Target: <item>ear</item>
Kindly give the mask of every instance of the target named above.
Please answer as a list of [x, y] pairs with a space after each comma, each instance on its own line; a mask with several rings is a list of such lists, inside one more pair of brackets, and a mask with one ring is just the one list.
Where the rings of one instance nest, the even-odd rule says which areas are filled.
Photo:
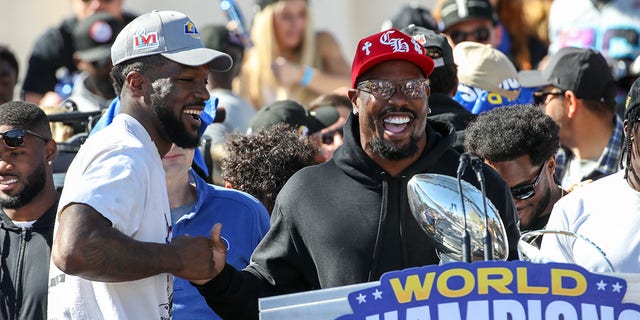
[[228, 189], [233, 189], [233, 187], [231, 183], [232, 182], [230, 182], [226, 180], [224, 182], [224, 187]]
[[552, 175], [555, 173], [556, 165], [555, 154], [551, 156], [550, 159], [546, 160], [548, 161], [547, 167], [547, 170], [549, 170], [551, 175]]
[[138, 96], [142, 96], [144, 91], [144, 86], [147, 81], [143, 75], [137, 71], [132, 71], [127, 74], [125, 80], [125, 84], [134, 95]]
[[570, 118], [576, 117], [575, 116], [578, 111], [578, 99], [574, 93], [574, 92], [568, 90], [565, 93], [563, 98], [567, 103], [568, 101], [569, 105], [567, 111], [567, 116]]
[[356, 102], [358, 97], [358, 95], [357, 90], [353, 89], [349, 89], [348, 94], [348, 96], [352, 103], [352, 113], [355, 115], [359, 114], [358, 113], [358, 107]]
[[51, 139], [46, 143], [45, 148], [45, 153], [46, 161], [49, 163], [54, 160], [57, 154], [57, 144], [55, 140]]

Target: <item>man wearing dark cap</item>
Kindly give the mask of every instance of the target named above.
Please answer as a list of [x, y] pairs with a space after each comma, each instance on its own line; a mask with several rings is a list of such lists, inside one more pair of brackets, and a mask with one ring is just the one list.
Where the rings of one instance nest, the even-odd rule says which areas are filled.
[[620, 162], [624, 169], [575, 190], [556, 203], [547, 225], [547, 229], [571, 231], [589, 239], [600, 248], [612, 266], [607, 266], [604, 259], [593, 247], [575, 239], [553, 234], [545, 235], [542, 242], [541, 252], [548, 260], [578, 264], [592, 272], [614, 271], [624, 273], [640, 273], [640, 237], [638, 237], [638, 225], [640, 225], [640, 142], [640, 81], [636, 79], [628, 94], [625, 108], [624, 129], [625, 135]]
[[560, 127], [560, 141], [562, 146], [556, 157], [556, 176], [561, 179], [562, 187], [568, 190], [585, 180], [593, 180], [617, 172], [623, 133], [623, 123], [615, 113], [615, 104], [616, 86], [605, 58], [599, 52], [589, 49], [567, 47], [559, 50], [552, 58], [549, 64], [542, 73], [541, 82], [533, 85], [543, 89], [534, 93], [535, 102], [543, 107], [546, 114], [552, 117]]
[[[459, 155], [451, 148], [452, 136], [446, 127], [427, 120], [429, 87], [427, 79], [435, 63], [426, 54], [422, 45], [397, 29], [390, 29], [361, 39], [357, 47], [352, 67], [350, 98], [354, 104], [352, 114], [345, 125], [343, 146], [338, 149], [331, 160], [320, 165], [303, 168], [292, 176], [279, 194], [272, 212], [272, 227], [252, 255], [252, 263], [241, 272], [225, 264], [224, 250], [214, 250], [215, 266], [225, 265], [221, 273], [198, 288], [211, 307], [224, 318], [257, 319], [257, 297], [354, 284], [377, 280], [387, 271], [440, 263], [435, 245], [424, 233], [410, 212], [406, 193], [408, 180], [416, 174], [427, 172], [455, 176]], [[489, 198], [498, 208], [509, 236], [511, 260], [517, 256], [515, 245], [519, 235], [515, 219], [515, 210], [507, 186], [496, 173], [484, 164]], [[478, 185], [472, 173], [468, 172], [463, 178]], [[216, 239], [216, 249], [223, 244]]]
[[79, 151], [66, 174], [65, 184], [58, 207], [49, 276], [49, 292], [48, 317], [52, 319], [170, 319], [174, 275], [188, 280], [205, 279], [215, 275], [210, 240], [205, 237], [180, 236], [172, 239], [170, 210], [163, 166], [161, 160], [174, 143], [183, 148], [194, 148], [199, 142], [200, 117], [210, 96], [206, 88], [206, 81], [210, 69], [225, 71], [232, 67], [229, 55], [204, 47], [195, 24], [184, 14], [173, 11], [154, 11], [136, 18], [119, 33], [111, 47], [112, 73], [115, 90], [120, 98], [120, 111], [111, 124], [91, 136]]
[[498, 18], [491, 4], [488, 0], [446, 0], [439, 9], [441, 28], [445, 34], [449, 36], [455, 45], [463, 41], [472, 41], [491, 45], [496, 49], [500, 43], [503, 30], [498, 25]]
[[434, 67], [433, 71], [429, 77], [430, 83], [431, 93], [429, 97], [429, 104], [431, 112], [428, 116], [432, 119], [445, 121], [450, 123], [455, 127], [456, 133], [456, 140], [453, 146], [458, 152], [464, 152], [463, 144], [465, 135], [464, 131], [470, 121], [474, 119], [475, 115], [465, 108], [452, 98], [456, 93], [458, 84], [457, 67], [454, 62], [453, 51], [445, 36], [436, 33], [436, 32], [417, 26], [410, 26], [402, 30], [402, 31], [410, 36], [424, 47], [427, 55], [433, 59], [434, 63]]
[[336, 108], [324, 107], [319, 108], [312, 112], [307, 111], [307, 109], [298, 102], [291, 100], [280, 100], [261, 108], [251, 120], [248, 127], [247, 133], [250, 134], [259, 130], [270, 127], [278, 123], [285, 123], [297, 129], [300, 135], [305, 136], [310, 136], [331, 125], [337, 121], [340, 116]]
[[67, 101], [68, 105], [74, 110], [85, 112], [102, 110], [107, 108], [111, 99], [116, 97], [112, 84], [112, 80], [109, 74], [112, 67], [110, 56], [110, 48], [119, 32], [123, 29], [125, 24], [120, 19], [105, 12], [99, 12], [79, 22], [73, 32], [76, 51], [74, 57], [78, 70], [82, 72], [76, 77], [71, 95]]

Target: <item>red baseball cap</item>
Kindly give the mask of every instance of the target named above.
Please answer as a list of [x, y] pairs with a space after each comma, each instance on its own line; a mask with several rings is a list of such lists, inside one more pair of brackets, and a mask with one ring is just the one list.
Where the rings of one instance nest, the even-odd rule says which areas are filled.
[[434, 67], [434, 63], [432, 59], [426, 55], [424, 47], [411, 37], [394, 28], [392, 28], [367, 37], [361, 40], [358, 44], [352, 65], [352, 88], [355, 88], [357, 78], [372, 67], [383, 62], [393, 60], [403, 60], [411, 62], [418, 66], [423, 72], [426, 78], [430, 75]]

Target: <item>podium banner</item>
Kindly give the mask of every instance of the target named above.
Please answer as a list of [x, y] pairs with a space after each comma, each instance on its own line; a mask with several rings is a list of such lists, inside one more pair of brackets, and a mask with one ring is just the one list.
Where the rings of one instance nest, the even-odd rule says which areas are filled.
[[539, 264], [523, 261], [484, 261], [469, 264], [458, 262], [413, 268], [385, 273], [379, 282], [374, 282], [260, 299], [260, 315], [262, 320], [277, 319], [400, 320], [504, 320], [580, 319], [623, 320], [640, 319], [640, 274], [591, 273], [576, 265], [556, 263]]

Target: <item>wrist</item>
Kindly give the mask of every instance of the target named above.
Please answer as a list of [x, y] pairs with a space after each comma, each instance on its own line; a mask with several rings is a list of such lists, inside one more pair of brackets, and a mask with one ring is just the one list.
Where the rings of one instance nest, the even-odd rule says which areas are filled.
[[300, 85], [303, 87], [307, 87], [310, 83], [314, 73], [314, 69], [313, 68], [309, 66], [305, 66], [304, 70], [303, 75], [300, 81]]

